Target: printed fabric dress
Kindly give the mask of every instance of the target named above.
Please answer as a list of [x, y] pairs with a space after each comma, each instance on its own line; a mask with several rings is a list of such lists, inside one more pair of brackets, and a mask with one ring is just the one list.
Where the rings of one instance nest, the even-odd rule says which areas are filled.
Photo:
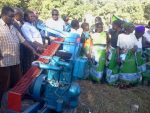
[[107, 36], [106, 32], [102, 32], [100, 33], [94, 33], [92, 36], [93, 43], [92, 52], [93, 62], [92, 66], [90, 70], [90, 75], [91, 79], [97, 82], [100, 82], [103, 76], [106, 63], [106, 46], [107, 40], [106, 42]]

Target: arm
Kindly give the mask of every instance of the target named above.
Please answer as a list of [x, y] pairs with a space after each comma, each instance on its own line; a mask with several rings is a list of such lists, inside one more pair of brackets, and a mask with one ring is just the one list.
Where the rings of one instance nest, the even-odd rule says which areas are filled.
[[107, 51], [110, 45], [110, 38], [108, 33], [106, 31], [106, 41], [107, 49], [106, 49]]
[[150, 42], [146, 42], [146, 45], [145, 43], [144, 48], [150, 48]]
[[142, 40], [143, 48], [150, 48], [150, 43], [145, 37], [141, 37], [144, 38]]
[[120, 55], [120, 49], [121, 48], [117, 47], [117, 62], [119, 66], [121, 62]]
[[26, 47], [30, 49], [33, 53], [34, 54], [38, 56], [39, 56], [39, 55], [31, 45], [31, 44], [24, 39], [21, 34], [17, 31], [17, 35], [19, 39], [20, 43], [21, 43]]
[[118, 35], [117, 47], [117, 61], [118, 65], [120, 65], [120, 61], [121, 63], [120, 58], [120, 37]]
[[40, 56], [30, 44], [26, 41], [25, 40], [22, 44], [33, 52], [34, 55]]
[[80, 43], [84, 44], [85, 42], [85, 37], [83, 33], [82, 32], [81, 37]]
[[42, 48], [44, 48], [43, 45], [34, 40], [31, 33], [29, 28], [28, 27], [24, 27], [24, 25], [21, 29], [24, 36], [27, 41], [31, 42], [32, 47], [33, 47], [38, 51], [41, 53], [42, 53], [44, 49]]
[[21, 29], [24, 36], [26, 40], [30, 42], [34, 42], [35, 40], [33, 38], [29, 28], [24, 26], [21, 28]]
[[120, 55], [120, 49], [121, 48], [117, 47], [117, 59]]

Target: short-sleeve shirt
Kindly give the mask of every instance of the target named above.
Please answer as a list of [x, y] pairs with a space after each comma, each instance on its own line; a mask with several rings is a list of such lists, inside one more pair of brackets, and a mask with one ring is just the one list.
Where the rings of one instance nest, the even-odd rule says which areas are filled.
[[3, 57], [2, 61], [1, 59], [0, 62], [0, 67], [6, 67], [16, 65], [20, 63], [20, 43], [23, 43], [25, 40], [21, 35], [17, 29], [12, 25], [13, 26], [8, 27], [5, 22], [1, 19], [0, 20], [0, 49], [2, 53]]
[[118, 36], [117, 46], [122, 49], [132, 49], [136, 44], [136, 42], [135, 37], [133, 33], [132, 33], [128, 35], [123, 33]]
[[48, 19], [45, 23], [47, 27], [61, 31], [63, 31], [65, 26], [65, 22], [60, 18], [58, 20], [54, 20], [51, 18], [52, 19]]

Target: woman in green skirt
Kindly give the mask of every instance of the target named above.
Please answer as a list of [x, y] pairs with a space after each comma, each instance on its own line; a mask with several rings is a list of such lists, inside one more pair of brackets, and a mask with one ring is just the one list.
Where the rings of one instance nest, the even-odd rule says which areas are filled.
[[105, 67], [106, 65], [106, 52], [108, 44], [109, 37], [108, 33], [103, 31], [103, 24], [99, 23], [97, 23], [95, 27], [96, 27], [95, 31], [97, 31], [93, 34], [92, 35], [93, 44], [92, 51], [93, 64], [91, 69], [90, 72], [91, 77], [94, 81], [99, 82], [100, 82], [103, 76]]
[[122, 33], [122, 21], [120, 20], [115, 20], [112, 24], [112, 29], [109, 30], [109, 32], [111, 36], [110, 44], [108, 45], [110, 45], [108, 50], [107, 53], [107, 62], [106, 66], [107, 64], [106, 75], [106, 81], [109, 82], [107, 83], [112, 85], [114, 84], [118, 81], [119, 75], [118, 70], [119, 68], [116, 61], [117, 57], [117, 52], [116, 47], [117, 45], [118, 35]]
[[135, 35], [137, 40], [137, 44], [138, 50], [142, 50], [140, 51], [135, 52], [137, 53], [137, 60], [138, 68], [140, 72], [142, 75], [143, 81], [142, 79], [143, 83], [145, 80], [149, 80], [150, 82], [150, 66], [146, 63], [150, 62], [150, 44], [149, 39], [150, 41], [149, 37], [150, 39], [150, 34], [149, 32], [150, 30], [145, 28], [144, 26], [137, 26], [135, 30]]
[[141, 76], [138, 72], [137, 64], [136, 59], [135, 51], [136, 43], [135, 35], [133, 33], [133, 24], [127, 23], [126, 24], [125, 22], [124, 27], [125, 32], [119, 35], [118, 37], [117, 48], [118, 46], [117, 50], [117, 54], [118, 58], [117, 57], [117, 62], [119, 66], [119, 79], [121, 82], [125, 82], [125, 84], [134, 84], [138, 82], [140, 80]]

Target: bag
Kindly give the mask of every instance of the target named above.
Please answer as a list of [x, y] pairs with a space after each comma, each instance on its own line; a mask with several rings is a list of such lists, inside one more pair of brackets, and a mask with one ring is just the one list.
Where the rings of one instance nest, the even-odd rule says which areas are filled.
[[77, 58], [75, 61], [74, 69], [73, 72], [73, 76], [78, 79], [86, 79], [89, 75], [89, 70], [88, 59], [86, 58]]

